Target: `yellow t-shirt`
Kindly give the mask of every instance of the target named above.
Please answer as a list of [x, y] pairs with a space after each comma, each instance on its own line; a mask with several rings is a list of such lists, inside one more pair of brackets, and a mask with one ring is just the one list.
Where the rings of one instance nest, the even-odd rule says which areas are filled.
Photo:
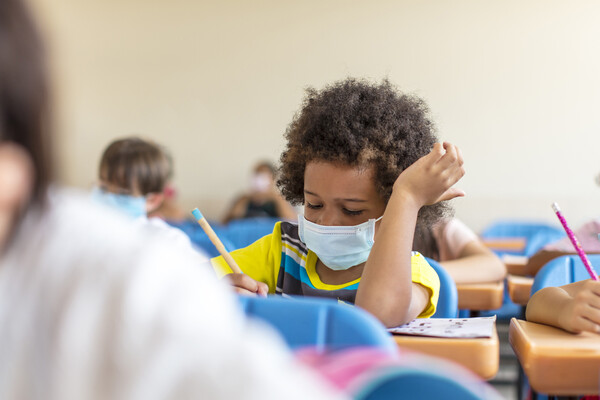
[[[273, 233], [264, 237], [247, 247], [233, 251], [231, 254], [244, 273], [256, 280], [268, 284], [270, 294], [311, 296], [333, 298], [353, 305], [360, 278], [346, 283], [334, 285], [323, 283], [316, 272], [317, 257], [315, 253], [307, 249], [306, 245], [299, 239], [297, 225], [289, 222], [278, 222], [274, 227]], [[437, 274], [421, 254], [414, 252], [411, 257], [412, 281], [425, 287], [429, 293], [429, 304], [419, 317], [426, 318], [434, 314], [439, 294], [440, 283]], [[212, 265], [219, 277], [232, 272], [222, 256], [211, 259]]]

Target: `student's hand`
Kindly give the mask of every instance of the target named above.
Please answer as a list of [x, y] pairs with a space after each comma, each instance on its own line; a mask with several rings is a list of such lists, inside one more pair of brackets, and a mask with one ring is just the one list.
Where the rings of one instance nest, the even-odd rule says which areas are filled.
[[568, 301], [559, 311], [559, 323], [564, 329], [574, 333], [579, 333], [584, 331], [600, 333], [600, 281], [586, 280], [579, 282], [575, 292], [570, 292], [572, 300]]
[[238, 294], [247, 295], [258, 295], [264, 297], [266, 297], [268, 293], [268, 285], [262, 282], [257, 281], [245, 274], [233, 273], [225, 276], [225, 277], [234, 288]]
[[464, 176], [463, 159], [460, 150], [455, 146], [449, 143], [445, 142], [443, 144], [439, 143], [434, 144], [433, 148], [429, 154], [422, 157], [401, 173], [394, 184], [393, 191], [409, 196], [420, 206], [429, 205], [442, 201], [464, 196], [464, 191], [451, 187]]

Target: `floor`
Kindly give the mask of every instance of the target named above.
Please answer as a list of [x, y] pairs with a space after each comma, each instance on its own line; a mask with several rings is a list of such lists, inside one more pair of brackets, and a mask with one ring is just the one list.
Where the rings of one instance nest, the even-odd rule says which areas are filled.
[[519, 399], [518, 392], [518, 379], [519, 363], [508, 341], [509, 321], [497, 321], [497, 327], [500, 343], [500, 360], [499, 371], [495, 378], [489, 381], [504, 398], [508, 400], [515, 400]]

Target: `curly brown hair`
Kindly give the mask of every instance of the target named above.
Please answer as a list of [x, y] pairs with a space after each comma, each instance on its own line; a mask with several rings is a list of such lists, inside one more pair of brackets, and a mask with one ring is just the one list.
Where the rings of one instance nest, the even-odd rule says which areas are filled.
[[[387, 202], [391, 195], [394, 182], [402, 171], [429, 152], [437, 139], [434, 126], [428, 115], [429, 110], [424, 101], [417, 97], [401, 93], [386, 79], [380, 84], [372, 84], [362, 79], [349, 78], [332, 84], [319, 91], [309, 87], [299, 113], [295, 115], [286, 132], [287, 145], [280, 158], [281, 171], [277, 184], [285, 198], [293, 204], [304, 204], [304, 176], [306, 165], [312, 161], [324, 161], [359, 167], [375, 166], [375, 185], [381, 197]], [[451, 210], [447, 204], [440, 203], [420, 209], [418, 225], [429, 226]]]

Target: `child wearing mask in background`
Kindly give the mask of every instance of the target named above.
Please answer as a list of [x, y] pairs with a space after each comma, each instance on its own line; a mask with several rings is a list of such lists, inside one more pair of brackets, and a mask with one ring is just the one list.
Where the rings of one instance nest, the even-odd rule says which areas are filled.
[[293, 208], [277, 191], [275, 185], [275, 178], [276, 172], [275, 168], [270, 162], [262, 161], [255, 166], [250, 182], [250, 189], [248, 193], [237, 198], [227, 213], [223, 221], [225, 224], [235, 219], [250, 218], [275, 218], [293, 220], [297, 219], [297, 214]]
[[134, 137], [114, 140], [105, 150], [102, 155], [99, 168], [99, 186], [93, 190], [92, 198], [96, 201], [117, 210], [123, 214], [133, 218], [136, 225], [153, 233], [187, 251], [192, 250], [200, 263], [208, 258], [201, 250], [193, 247], [189, 238], [183, 231], [171, 226], [159, 217], [148, 217], [149, 214], [157, 210], [165, 200], [165, 187], [172, 174], [172, 164], [165, 150], [153, 142]]

